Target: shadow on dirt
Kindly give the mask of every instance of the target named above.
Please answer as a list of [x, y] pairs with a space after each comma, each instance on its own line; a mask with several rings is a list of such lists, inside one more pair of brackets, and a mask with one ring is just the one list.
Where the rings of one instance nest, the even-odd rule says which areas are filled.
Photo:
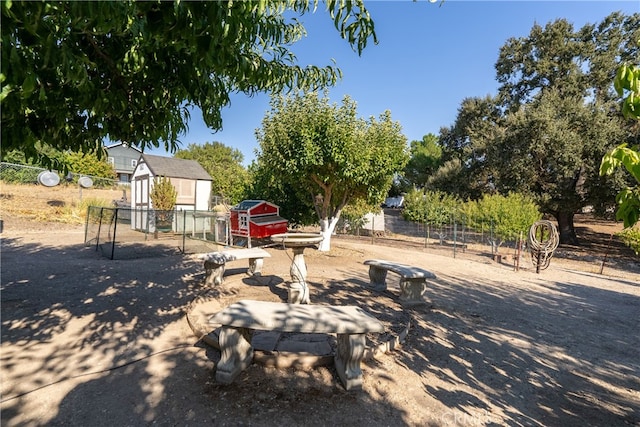
[[625, 426], [640, 424], [640, 403], [637, 399], [639, 364], [636, 348], [640, 348], [640, 337], [632, 331], [640, 330], [640, 298], [628, 294], [594, 288], [575, 283], [546, 282], [550, 288], [540, 292], [530, 291], [541, 285], [536, 280], [527, 291], [520, 292], [508, 283], [482, 280], [471, 283], [451, 275], [441, 275], [427, 289], [426, 295], [432, 304], [432, 309], [412, 310], [413, 325], [404, 348], [397, 354], [397, 361], [426, 378], [436, 378], [455, 387], [444, 389], [425, 381], [423, 390], [454, 411], [451, 418], [472, 425], [551, 425], [580, 426], [588, 420], [591, 425]]
[[[236, 425], [240, 423], [259, 425], [326, 425], [323, 413], [342, 411], [340, 418], [346, 424], [361, 425], [403, 418], [404, 411], [386, 402], [373, 399], [365, 393], [346, 392], [341, 386], [334, 368], [289, 369], [276, 376], [269, 376], [269, 368], [251, 365], [233, 385], [223, 386], [214, 381], [214, 366], [220, 355], [213, 349], [200, 347], [183, 320], [185, 308], [201, 293], [204, 273], [201, 263], [178, 256], [113, 261], [104, 258], [93, 249], [78, 245], [51, 247], [21, 243], [19, 239], [2, 239], [2, 355], [3, 379], [1, 404], [3, 425], [174, 425], [197, 424]], [[282, 294], [283, 280], [270, 280], [272, 289]]]

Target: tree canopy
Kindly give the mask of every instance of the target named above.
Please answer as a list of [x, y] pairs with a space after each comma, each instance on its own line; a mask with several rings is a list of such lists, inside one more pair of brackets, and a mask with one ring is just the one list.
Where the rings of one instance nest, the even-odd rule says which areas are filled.
[[196, 160], [209, 174], [213, 178], [212, 187], [212, 196], [220, 196], [227, 200], [231, 204], [235, 204], [241, 201], [248, 183], [249, 178], [247, 170], [242, 166], [243, 158], [242, 153], [237, 149], [226, 146], [219, 142], [208, 143], [208, 142], [202, 145], [190, 144], [187, 148], [179, 150], [175, 153], [175, 157], [183, 159]]
[[581, 207], [592, 206], [601, 213], [613, 205], [616, 192], [625, 184], [621, 173], [604, 178], [598, 172], [601, 157], [613, 147], [631, 137], [637, 139], [637, 130], [629, 120], [625, 121], [619, 115], [618, 99], [612, 84], [619, 61], [627, 61], [637, 57], [639, 51], [636, 41], [640, 36], [640, 14], [626, 16], [614, 12], [597, 25], [587, 25], [577, 30], [563, 18], [543, 26], [535, 25], [527, 37], [509, 39], [501, 49], [496, 65], [497, 79], [501, 84], [497, 96], [480, 99], [467, 99], [462, 103], [455, 125], [441, 132], [440, 138], [446, 170], [436, 173], [439, 182], [462, 182], [460, 196], [478, 198], [483, 194], [517, 192], [534, 196], [543, 213], [552, 214], [558, 220], [561, 243], [578, 243], [572, 219]]
[[[229, 104], [229, 93], [281, 92], [292, 89], [311, 90], [333, 84], [342, 76], [336, 65], [316, 66], [300, 66], [290, 47], [307, 34], [305, 28], [294, 16], [315, 11], [320, 0], [208, 1], [198, 2], [130, 1], [2, 1], [1, 113], [2, 143], [1, 154], [17, 148], [31, 158], [39, 156], [50, 162], [36, 147], [40, 145], [48, 145], [61, 151], [97, 152], [104, 138], [126, 141], [141, 148], [163, 146], [172, 153], [179, 147], [179, 138], [186, 130], [191, 107], [196, 106], [202, 110], [204, 122], [214, 131], [222, 128], [221, 109]], [[377, 42], [373, 22], [362, 0], [326, 0], [326, 9], [342, 37], [348, 41], [356, 52], [361, 53], [370, 41]]]
[[[316, 92], [285, 97], [281, 96], [272, 98], [271, 107], [256, 134], [260, 146], [254, 171], [257, 176], [255, 182], [272, 185], [280, 191], [284, 200], [289, 202], [294, 210], [310, 212], [315, 211], [325, 238], [321, 246], [322, 251], [330, 248], [330, 236], [345, 206], [354, 200], [360, 199], [371, 205], [378, 205], [383, 201], [396, 173], [400, 172], [408, 159], [406, 140], [398, 123], [392, 121], [390, 111], [383, 112], [378, 119], [372, 117], [367, 120], [357, 117], [356, 103], [347, 96], [343, 100], [341, 105], [331, 104], [326, 96], [321, 97]], [[274, 202], [282, 207], [282, 201], [275, 194]], [[254, 191], [269, 192], [267, 188], [254, 187]], [[282, 215], [286, 217], [290, 214], [281, 208]], [[308, 214], [300, 218], [310, 219]]]
[[429, 178], [438, 168], [441, 162], [442, 150], [438, 143], [438, 137], [431, 133], [426, 135], [420, 140], [415, 140], [410, 142], [410, 158], [404, 169], [404, 182], [420, 187], [423, 187], [427, 182]]

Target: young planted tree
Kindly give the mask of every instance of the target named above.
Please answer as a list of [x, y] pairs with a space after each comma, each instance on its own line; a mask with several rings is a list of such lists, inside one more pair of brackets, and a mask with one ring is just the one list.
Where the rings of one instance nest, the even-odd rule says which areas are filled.
[[446, 236], [446, 229], [444, 226], [451, 224], [456, 220], [462, 202], [457, 196], [440, 191], [427, 191], [419, 189], [412, 189], [405, 197], [404, 208], [402, 214], [404, 219], [425, 224], [436, 227], [436, 232], [442, 244]]
[[177, 199], [177, 191], [169, 178], [163, 177], [158, 177], [154, 179], [154, 183], [149, 195], [152, 203], [152, 207], [154, 211], [156, 224], [156, 230], [167, 231], [171, 229], [171, 225], [173, 218], [174, 210]]
[[509, 240], [516, 241], [522, 235], [527, 236], [531, 226], [542, 217], [538, 207], [533, 199], [517, 193], [511, 193], [505, 196], [499, 194], [491, 195], [486, 195], [480, 200], [467, 202], [464, 208], [467, 226], [476, 229], [490, 229], [492, 234], [491, 243], [496, 253], [503, 242]]
[[[327, 96], [321, 97], [316, 92], [288, 97], [279, 96], [272, 98], [271, 109], [263, 119], [262, 126], [256, 133], [260, 146], [256, 159], [255, 181], [265, 183], [274, 182], [285, 195], [293, 209], [304, 211], [315, 211], [324, 238], [319, 250], [330, 250], [330, 238], [343, 209], [353, 200], [364, 199], [369, 205], [378, 205], [383, 201], [395, 174], [401, 171], [408, 159], [406, 140], [398, 123], [393, 121], [388, 110], [377, 119], [372, 117], [366, 120], [357, 117], [356, 103], [348, 97], [344, 98], [341, 105], [330, 104]], [[309, 219], [309, 215], [300, 215], [301, 220]], [[283, 216], [288, 217], [289, 213], [281, 208]], [[275, 202], [281, 205], [278, 198], [273, 198]]]
[[[229, 93], [242, 92], [250, 95], [259, 92], [277, 93], [291, 89], [310, 90], [335, 84], [341, 76], [341, 71], [333, 66], [299, 66], [290, 47], [306, 35], [306, 30], [296, 16], [315, 11], [319, 0], [211, 1], [128, 1], [5, 1], [1, 3], [2, 18], [1, 95], [1, 155], [14, 149], [22, 150], [29, 158], [42, 157], [44, 161], [56, 162], [34, 148], [39, 143], [45, 143], [60, 151], [89, 152], [101, 147], [103, 138], [135, 142], [139, 148], [163, 146], [173, 152], [179, 147], [179, 138], [186, 129], [192, 106], [201, 108], [204, 121], [212, 130], [222, 128], [221, 109], [229, 104]], [[370, 40], [377, 42], [373, 22], [362, 0], [326, 0], [326, 11], [340, 34], [360, 54]]]
[[406, 194], [402, 215], [405, 220], [423, 223], [427, 223], [438, 226], [448, 224], [453, 221], [462, 202], [460, 199], [453, 195], [440, 191], [427, 191], [419, 189], [413, 189]]

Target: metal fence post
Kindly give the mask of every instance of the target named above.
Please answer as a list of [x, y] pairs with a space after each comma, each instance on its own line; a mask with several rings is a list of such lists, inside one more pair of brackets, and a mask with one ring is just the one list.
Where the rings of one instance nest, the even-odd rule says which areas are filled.
[[98, 227], [98, 231], [96, 239], [96, 252], [99, 248], [100, 236], [101, 232], [102, 220], [103, 216], [103, 212], [104, 208], [102, 206], [100, 209], [100, 214]]
[[[182, 210], [183, 216], [183, 221], [182, 240], [182, 254], [186, 253], [186, 210]], [[194, 219], [194, 223], [192, 232], [195, 232], [195, 209], [192, 215]]]
[[454, 218], [453, 225], [453, 257], [456, 258], [457, 242], [457, 223]]
[[115, 208], [114, 213], [114, 222], [113, 235], [111, 253], [111, 258], [109, 259], [113, 260], [114, 258], [116, 239], [116, 234], [118, 219], [118, 214], [119, 208]]

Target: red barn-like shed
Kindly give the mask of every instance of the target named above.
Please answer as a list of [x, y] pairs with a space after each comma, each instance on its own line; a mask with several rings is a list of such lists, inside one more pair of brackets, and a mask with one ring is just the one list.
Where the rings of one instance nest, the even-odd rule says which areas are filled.
[[247, 245], [251, 248], [251, 238], [259, 239], [268, 237], [272, 235], [287, 232], [288, 224], [288, 220], [284, 219], [279, 216], [279, 206], [263, 200], [244, 200], [230, 210], [231, 234], [234, 237], [242, 237], [247, 238]]

